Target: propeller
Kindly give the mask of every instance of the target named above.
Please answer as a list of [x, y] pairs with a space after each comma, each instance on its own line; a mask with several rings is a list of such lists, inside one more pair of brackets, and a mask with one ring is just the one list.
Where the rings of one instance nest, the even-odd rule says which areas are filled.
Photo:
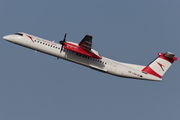
[[62, 45], [61, 47], [60, 54], [64, 46], [66, 41], [66, 37], [67, 33], [65, 33], [64, 37], [65, 38], [61, 41], [58, 42]]

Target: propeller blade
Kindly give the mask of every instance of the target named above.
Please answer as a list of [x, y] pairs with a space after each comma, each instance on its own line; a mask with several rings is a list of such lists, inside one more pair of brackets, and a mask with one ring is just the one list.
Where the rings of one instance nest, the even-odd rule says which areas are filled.
[[65, 44], [67, 32], [66, 34], [65, 32], [64, 39], [61, 41], [58, 42], [62, 45], [61, 47], [60, 54]]
[[64, 45], [62, 45], [61, 48], [60, 53], [61, 53]]
[[67, 33], [65, 33], [63, 42], [65, 42]]

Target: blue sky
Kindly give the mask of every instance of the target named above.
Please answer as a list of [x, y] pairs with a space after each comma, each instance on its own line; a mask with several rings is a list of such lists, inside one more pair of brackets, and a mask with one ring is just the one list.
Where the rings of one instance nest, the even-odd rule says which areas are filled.
[[117, 77], [92, 70], [88, 68], [66, 61], [38, 52], [36, 53], [32, 50], [10, 43], [2, 39], [3, 36], [17, 32], [25, 32], [46, 39], [57, 42], [63, 39], [64, 34], [67, 32], [67, 40], [74, 42], [79, 43], [86, 34], [93, 35], [93, 48], [98, 51], [101, 55], [118, 61], [143, 65], [147, 65], [158, 56], [158, 52], [165, 52], [169, 51], [175, 53], [179, 58], [180, 30], [180, 1], [176, 0], [153, 0], [149, 1], [139, 0], [93, 0], [89, 1], [85, 0], [55, 0], [47, 1], [33, 0], [29, 1], [23, 0], [8, 0], [4, 1], [0, 1], [0, 33], [1, 37], [0, 46], [1, 61], [0, 74], [0, 119], [3, 120], [33, 120], [37, 120], [41, 119], [46, 120], [52, 119], [55, 120], [59, 119], [68, 120], [80, 120], [84, 119], [89, 120], [129, 119], [146, 120], [178, 120], [180, 117], [180, 107], [179, 100], [180, 82], [178, 74], [180, 70], [179, 65], [179, 61], [175, 62], [163, 77], [163, 82], [158, 82], [146, 81]]

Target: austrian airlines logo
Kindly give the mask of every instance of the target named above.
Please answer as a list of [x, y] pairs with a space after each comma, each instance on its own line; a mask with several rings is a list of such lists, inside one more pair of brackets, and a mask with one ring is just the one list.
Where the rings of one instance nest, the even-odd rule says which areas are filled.
[[163, 66], [164, 68], [165, 66], [158, 62], [157, 62], [164, 72]]

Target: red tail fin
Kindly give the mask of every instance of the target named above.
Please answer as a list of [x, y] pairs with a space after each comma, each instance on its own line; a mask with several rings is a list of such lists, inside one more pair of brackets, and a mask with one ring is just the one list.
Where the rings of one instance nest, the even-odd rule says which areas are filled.
[[151, 74], [160, 78], [161, 78], [168, 69], [172, 64], [173, 62], [177, 60], [177, 59], [175, 56], [174, 58], [175, 54], [168, 52], [166, 53], [158, 53], [159, 57], [156, 59], [142, 70], [144, 72]]

